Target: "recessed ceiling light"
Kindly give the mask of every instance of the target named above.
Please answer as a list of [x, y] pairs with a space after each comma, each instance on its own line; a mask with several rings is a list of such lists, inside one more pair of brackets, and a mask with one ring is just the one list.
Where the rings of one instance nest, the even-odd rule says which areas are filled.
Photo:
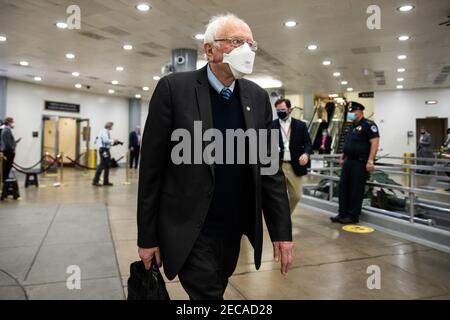
[[397, 85], [396, 88], [399, 89], [403, 89], [404, 88], [403, 85]]
[[407, 35], [402, 35], [396, 38], [400, 41], [406, 41], [411, 39], [411, 37]]
[[56, 25], [57, 28], [62, 29], [66, 29], [68, 27], [67, 23], [63, 22], [57, 22]]
[[34, 80], [40, 82], [38, 81], [42, 81], [42, 78], [38, 76], [36, 76], [35, 75]]
[[412, 5], [403, 5], [399, 7], [398, 6], [397, 10], [403, 12], [408, 12], [412, 10], [413, 8], [414, 10], [414, 6]]
[[29, 66], [29, 62], [27, 61], [20, 61], [19, 63], [20, 65], [26, 67], [24, 66]]
[[114, 94], [115, 92], [115, 90], [111, 89], [109, 89], [108, 92], [110, 94]]
[[347, 88], [347, 91], [350, 92], [354, 91], [354, 89], [352, 88]]
[[399, 60], [403, 60], [407, 59], [407, 56], [405, 55], [399, 55], [398, 58]]
[[314, 44], [311, 44], [307, 46], [307, 49], [311, 51], [317, 50], [318, 46]]
[[329, 98], [336, 98], [340, 96], [337, 94], [329, 94]]
[[195, 39], [200, 40], [204, 40], [205, 37], [204, 34], [196, 34], [194, 37]]
[[82, 86], [81, 84], [75, 84], [75, 87], [79, 89], [83, 87]]
[[116, 71], [120, 72], [124, 71], [124, 67], [120, 66], [117, 66], [116, 69]]
[[297, 26], [298, 23], [297, 22], [292, 20], [293, 21], [286, 21], [284, 24], [285, 27], [292, 28], [296, 26]]
[[160, 80], [160, 77], [159, 76], [155, 76], [154, 75], [153, 80], [158, 81]]
[[402, 73], [406, 71], [406, 69], [404, 68], [399, 68], [398, 67], [397, 72]]
[[133, 48], [133, 46], [129, 44], [125, 44], [123, 47], [124, 50], [132, 50]]
[[334, 72], [333, 75], [335, 77], [340, 77], [341, 75], [341, 73], [339, 72]]
[[7, 37], [5, 36], [0, 36], [0, 42], [6, 42], [7, 41]]
[[404, 80], [404, 78], [397, 78], [397, 82], [403, 82]]
[[114, 80], [110, 82], [114, 85], [118, 85], [120, 83], [118, 82], [120, 81]]
[[347, 85], [348, 83], [348, 81], [344, 81], [346, 80], [342, 81], [341, 80], [341, 85]]
[[321, 63], [325, 66], [331, 65], [331, 61], [329, 60], [325, 60]]
[[149, 91], [150, 90], [149, 87], [143, 87], [143, 89], [142, 87], [143, 91]]
[[72, 72], [72, 76], [77, 77], [81, 76], [80, 75], [80, 73], [78, 72]]
[[64, 56], [68, 59], [75, 59], [75, 54], [72, 53], [68, 53]]
[[135, 98], [140, 99], [142, 96], [140, 94], [136, 94], [135, 97]]
[[138, 4], [136, 7], [139, 11], [144, 12], [149, 11], [151, 8], [151, 6], [146, 3], [140, 3], [142, 4]]

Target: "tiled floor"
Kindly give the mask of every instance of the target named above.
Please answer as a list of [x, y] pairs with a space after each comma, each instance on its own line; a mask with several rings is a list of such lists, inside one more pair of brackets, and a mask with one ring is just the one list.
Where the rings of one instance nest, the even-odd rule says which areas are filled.
[[[123, 183], [125, 179], [125, 169], [112, 170], [112, 179], [116, 186], [110, 188], [93, 188], [90, 184], [92, 173], [70, 169], [64, 172], [65, 180], [62, 187], [52, 187], [58, 177], [49, 175], [41, 178], [42, 187], [25, 189], [21, 186], [22, 198], [18, 201], [8, 200], [0, 204], [0, 299], [125, 299], [130, 263], [138, 259], [136, 244], [136, 206], [137, 172], [131, 171], [129, 185]], [[256, 271], [252, 261], [253, 252], [247, 240], [243, 239], [240, 259], [225, 296], [226, 299], [450, 299], [450, 255], [376, 231], [370, 234], [354, 234], [343, 231], [339, 226], [330, 224], [327, 216], [322, 213], [299, 207], [293, 215], [294, 234], [296, 249], [294, 265], [287, 278], [281, 276], [278, 264], [273, 261], [271, 244], [266, 232], [264, 241], [263, 263], [260, 270]], [[66, 273], [67, 267], [73, 265], [79, 266], [81, 271], [81, 290], [68, 290], [66, 282], [70, 274]], [[367, 267], [377, 265], [381, 272], [381, 290], [368, 290], [367, 285], [368, 275]], [[175, 280], [166, 284], [172, 299], [188, 299], [179, 281]]]

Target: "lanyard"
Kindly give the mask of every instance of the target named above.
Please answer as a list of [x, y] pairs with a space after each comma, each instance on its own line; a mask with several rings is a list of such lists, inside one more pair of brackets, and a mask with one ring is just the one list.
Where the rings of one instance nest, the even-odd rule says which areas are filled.
[[290, 124], [287, 132], [286, 132], [280, 122], [280, 128], [286, 139], [287, 140], [289, 141], [291, 132], [291, 124]]

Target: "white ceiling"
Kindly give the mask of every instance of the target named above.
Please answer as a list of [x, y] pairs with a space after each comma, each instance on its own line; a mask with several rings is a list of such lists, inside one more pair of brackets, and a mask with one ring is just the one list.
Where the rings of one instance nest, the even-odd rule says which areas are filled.
[[[149, 0], [152, 10], [146, 13], [138, 12], [134, 7], [143, 0], [0, 0], [0, 34], [8, 37], [8, 42], [0, 42], [0, 75], [33, 82], [33, 76], [42, 76], [42, 84], [73, 89], [76, 82], [91, 86], [91, 91], [104, 94], [110, 89], [115, 89], [117, 95], [133, 97], [137, 92], [148, 98], [152, 92], [142, 92], [142, 86], [155, 87], [153, 76], [159, 75], [162, 66], [169, 62], [172, 49], [183, 47], [197, 49], [201, 58], [201, 43], [192, 36], [202, 32], [210, 16], [220, 13], [233, 12], [248, 22], [260, 47], [256, 57], [255, 75], [272, 77], [282, 81], [287, 93], [320, 93], [341, 92], [350, 86], [356, 91], [396, 89], [397, 67], [405, 67], [408, 71], [402, 74], [404, 88], [450, 87], [450, 77], [440, 84], [432, 84], [443, 68], [450, 65], [450, 27], [439, 26], [450, 14], [450, 1], [442, 0], [244, 0]], [[66, 8], [73, 3], [81, 7], [81, 30], [60, 30], [55, 27], [55, 22], [67, 19]], [[366, 27], [367, 7], [374, 3], [381, 7], [381, 30], [370, 30]], [[405, 3], [413, 4], [416, 8], [408, 13], [401, 13], [395, 9]], [[377, 85], [374, 72], [384, 72], [386, 85]], [[298, 21], [300, 25], [291, 29], [284, 27], [283, 22], [291, 19]], [[411, 41], [401, 42], [395, 38], [402, 33], [412, 36]], [[311, 42], [320, 47], [314, 53], [305, 49]], [[134, 51], [125, 51], [121, 48], [126, 43], [134, 44]], [[66, 60], [65, 55], [68, 51], [77, 55], [76, 60]], [[30, 68], [17, 66], [20, 60], [30, 61]], [[321, 65], [324, 59], [332, 59], [333, 65], [326, 67]], [[86, 36], [88, 32], [102, 37], [99, 41]], [[397, 61], [398, 54], [407, 54], [408, 60]], [[125, 67], [125, 71], [120, 73], [114, 70], [117, 65]], [[334, 71], [340, 71], [342, 75], [339, 79], [331, 76]], [[73, 70], [82, 73], [79, 78], [71, 77]], [[120, 86], [110, 85], [111, 80], [119, 80]], [[349, 82], [348, 86], [341, 86], [340, 81], [345, 79]], [[371, 53], [354, 53], [366, 51], [376, 51]]]

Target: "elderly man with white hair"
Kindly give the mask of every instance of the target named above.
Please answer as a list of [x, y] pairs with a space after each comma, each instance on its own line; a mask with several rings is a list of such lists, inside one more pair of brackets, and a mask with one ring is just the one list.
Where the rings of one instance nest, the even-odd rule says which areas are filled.
[[[169, 280], [177, 277], [192, 300], [222, 299], [230, 277], [234, 271], [238, 260], [242, 236], [246, 235], [253, 247], [255, 267], [259, 269], [261, 262], [263, 238], [263, 215], [273, 244], [274, 259], [280, 262], [282, 274], [286, 276], [293, 260], [292, 226], [285, 180], [282, 172], [278, 167], [275, 174], [267, 175], [261, 174], [262, 164], [229, 162], [229, 157], [236, 159], [236, 152], [227, 155], [228, 148], [222, 149], [226, 163], [220, 161], [197, 164], [191, 161], [175, 164], [171, 157], [174, 144], [172, 133], [177, 129], [186, 130], [193, 138], [198, 128], [194, 122], [201, 121], [203, 133], [213, 128], [225, 135], [228, 130], [252, 130], [270, 132], [272, 121], [272, 111], [268, 93], [253, 82], [243, 79], [244, 75], [252, 74], [257, 45], [249, 26], [234, 14], [212, 17], [205, 34], [204, 50], [208, 60], [207, 66], [197, 71], [172, 74], [161, 79], [156, 88], [150, 103], [141, 149], [141, 160], [138, 199], [138, 254], [148, 269], [153, 262], [164, 266], [164, 271]], [[189, 146], [193, 145], [194, 152], [184, 155], [190, 158], [203, 157], [195, 146], [196, 142], [188, 140]], [[249, 153], [249, 142], [245, 146], [247, 160]], [[198, 148], [210, 146], [206, 142]]]

